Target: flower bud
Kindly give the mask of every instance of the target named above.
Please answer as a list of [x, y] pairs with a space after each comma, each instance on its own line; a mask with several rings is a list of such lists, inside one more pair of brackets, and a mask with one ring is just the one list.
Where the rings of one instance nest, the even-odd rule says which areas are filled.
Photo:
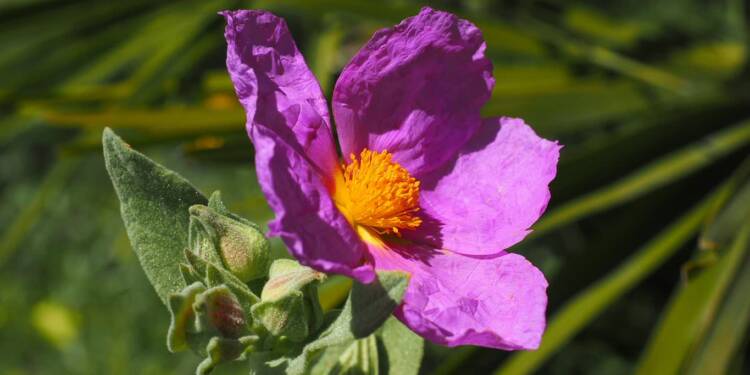
[[204, 332], [214, 332], [218, 333], [220, 337], [236, 339], [248, 333], [248, 327], [245, 318], [244, 312], [236, 296], [225, 286], [217, 286], [201, 293], [196, 296], [193, 305], [193, 309], [196, 313], [198, 317], [198, 330]]
[[272, 264], [269, 273], [269, 279], [261, 292], [261, 302], [252, 307], [252, 316], [257, 320], [274, 336], [283, 336], [294, 342], [300, 342], [316, 331], [322, 323], [323, 315], [318, 299], [317, 284], [324, 279], [325, 275], [312, 269], [301, 265], [295, 261], [287, 259], [278, 259]]
[[203, 205], [194, 205], [189, 208], [191, 218], [190, 225], [190, 245], [203, 257], [214, 262], [219, 262], [240, 279], [245, 282], [266, 276], [270, 260], [270, 244], [263, 234], [257, 227], [238, 220], [232, 216], [221, 213], [214, 209]]
[[167, 337], [167, 345], [170, 351], [175, 352], [189, 348], [201, 356], [205, 358], [198, 368], [196, 374], [206, 374], [219, 364], [239, 358], [257, 342], [258, 337], [252, 334], [243, 308], [238, 299], [227, 286], [223, 285], [207, 289], [201, 282], [196, 282], [184, 288], [181, 292], [170, 295], [168, 305], [171, 316], [171, 322]]

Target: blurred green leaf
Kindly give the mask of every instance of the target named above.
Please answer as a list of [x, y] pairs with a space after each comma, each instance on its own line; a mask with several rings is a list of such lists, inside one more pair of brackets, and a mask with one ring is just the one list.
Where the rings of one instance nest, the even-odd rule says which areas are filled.
[[708, 222], [699, 239], [700, 250], [716, 250], [728, 246], [744, 224], [750, 220], [750, 157], [748, 157], [735, 173], [733, 179], [737, 192], [732, 196], [732, 200], [725, 205], [717, 207], [713, 216]]
[[121, 203], [121, 213], [132, 245], [146, 274], [162, 301], [166, 304], [168, 296], [183, 289], [185, 285], [178, 265], [183, 260], [183, 252], [188, 244], [189, 207], [195, 204], [207, 204], [207, 199], [181, 176], [157, 164], [128, 146], [108, 128], [103, 133], [104, 158], [106, 166]]
[[726, 297], [714, 320], [710, 331], [706, 333], [705, 338], [695, 352], [690, 356], [686, 369], [687, 374], [716, 374], [729, 373], [735, 357], [744, 355], [741, 348], [748, 335], [747, 331], [750, 318], [750, 260], [747, 249], [750, 245], [747, 227], [746, 230], [738, 234], [737, 241], [745, 240], [744, 244], [737, 243], [737, 246], [744, 246], [744, 259], [738, 267], [739, 273], [726, 292]]
[[56, 195], [61, 193], [70, 175], [78, 164], [76, 158], [65, 158], [58, 161], [42, 182], [33, 198], [15, 218], [12, 224], [5, 229], [0, 240], [0, 268], [18, 247], [23, 239], [26, 237], [31, 229], [44, 213], [45, 209], [51, 204]]
[[695, 143], [667, 155], [604, 188], [586, 194], [548, 212], [534, 227], [533, 236], [537, 236], [592, 214], [617, 206], [679, 179], [742, 147], [750, 142], [750, 119], [730, 128], [719, 131]]
[[144, 0], [139, 0], [112, 4], [96, 2], [74, 2], [58, 7], [47, 7], [26, 17], [19, 17], [9, 22], [3, 22], [0, 28], [0, 42], [4, 47], [0, 55], [0, 68], [7, 69], [11, 64], [16, 64], [24, 58], [48, 47], [48, 43], [55, 41], [65, 40], [64, 38], [115, 17], [119, 14], [140, 8], [148, 2]]
[[[731, 244], [724, 240], [717, 240], [710, 249], [699, 249], [698, 257], [705, 251], [719, 251], [718, 259], [711, 262], [702, 269], [699, 275], [689, 279], [674, 295], [641, 358], [638, 369], [639, 374], [664, 373], [675, 373], [687, 368], [686, 363], [694, 362], [698, 368], [711, 364], [725, 370], [731, 357], [726, 357], [733, 352], [731, 348], [736, 348], [746, 331], [735, 331], [740, 337], [730, 335], [713, 339], [701, 345], [702, 339], [708, 336], [723, 299], [729, 289], [740, 265], [744, 263], [749, 244], [750, 228], [747, 224], [750, 220], [750, 182], [745, 185], [706, 231], [709, 235], [717, 233], [717, 227], [734, 229], [734, 239]], [[729, 307], [723, 314], [732, 314], [734, 309], [745, 309], [743, 301], [728, 301], [740, 305]], [[715, 347], [722, 339], [726, 340], [721, 348], [723, 357], [721, 362]], [[702, 357], [712, 353], [717, 355], [716, 361]], [[702, 356], [695, 358], [696, 348], [705, 345], [705, 350], [696, 352]], [[720, 372], [697, 372], [699, 373], [724, 373]], [[741, 284], [736, 287], [741, 289], [745, 286]], [[740, 323], [733, 320], [734, 325]]]
[[339, 59], [339, 52], [344, 34], [340, 26], [334, 24], [324, 31], [315, 35], [312, 41], [312, 47], [308, 56], [308, 61], [310, 61], [310, 68], [318, 80], [324, 93], [332, 92], [334, 73], [341, 68]]
[[637, 23], [623, 19], [614, 19], [592, 8], [574, 5], [566, 9], [564, 16], [564, 22], [567, 27], [583, 35], [589, 36], [608, 45], [626, 47], [634, 45], [638, 38], [643, 31], [643, 27]]
[[[521, 80], [526, 73], [537, 77], [524, 79], [524, 86], [503, 87], [506, 83], [500, 83], [500, 90], [495, 90], [492, 97], [482, 110], [488, 116], [512, 116], [521, 117], [536, 128], [543, 134], [550, 137], [558, 137], [577, 133], [588, 129], [599, 124], [633, 115], [648, 108], [649, 104], [648, 100], [633, 83], [622, 80], [579, 80], [566, 84], [564, 76], [553, 70], [541, 75], [541, 70], [548, 70], [543, 66], [536, 69], [529, 69], [520, 75]], [[516, 76], [518, 69], [512, 69], [506, 72], [504, 66], [495, 70], [497, 79], [501, 80], [506, 76]], [[541, 82], [536, 87], [533, 82]]]
[[169, 108], [158, 110], [117, 109], [100, 112], [73, 113], [67, 112], [61, 112], [41, 107], [31, 107], [26, 110], [32, 114], [37, 111], [51, 124], [62, 126], [101, 129], [107, 126], [119, 128], [131, 128], [154, 135], [159, 134], [204, 134], [212, 132], [238, 131], [244, 123], [243, 109], [238, 108], [227, 110], [220, 110], [205, 108]]
[[603, 46], [579, 40], [570, 36], [562, 30], [535, 17], [526, 16], [519, 23], [525, 31], [538, 38], [554, 45], [561, 50], [563, 54], [573, 59], [616, 72], [622, 75], [674, 94], [685, 95], [697, 91], [693, 83], [684, 78], [670, 72], [625, 56]]
[[51, 343], [60, 349], [64, 349], [77, 339], [80, 333], [80, 317], [73, 311], [69, 308], [61, 304], [49, 301], [41, 301], [35, 305], [31, 312], [31, 323], [40, 334]]

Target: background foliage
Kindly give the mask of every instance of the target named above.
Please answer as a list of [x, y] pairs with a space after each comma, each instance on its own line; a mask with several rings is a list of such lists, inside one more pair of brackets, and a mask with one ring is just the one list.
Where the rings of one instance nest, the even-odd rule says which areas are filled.
[[[550, 325], [540, 351], [512, 354], [486, 349], [427, 347], [422, 372], [523, 374], [536, 371], [549, 374], [700, 373], [748, 373], [748, 319], [750, 315], [750, 187], [750, 97], [747, 4], [740, 0], [618, 1], [614, 2], [543, 0], [536, 1], [444, 0], [429, 3], [473, 20], [483, 31], [498, 83], [485, 114], [522, 116], [547, 138], [559, 139], [565, 146], [550, 208], [530, 239], [515, 248], [541, 266], [550, 282]], [[0, 374], [182, 374], [191, 372], [199, 358], [169, 354], [164, 346], [168, 316], [130, 249], [101, 156], [100, 133], [108, 125], [142, 151], [195, 183], [204, 193], [220, 189], [229, 208], [252, 220], [264, 223], [271, 215], [255, 182], [251, 146], [243, 131], [244, 115], [236, 101], [224, 65], [223, 21], [215, 12], [227, 8], [265, 8], [284, 16], [325, 92], [330, 95], [337, 74], [373, 31], [416, 13], [422, 3], [404, 0], [278, 0], [270, 1], [196, 0], [169, 1], [10, 0], [0, 3], [0, 286]], [[323, 306], [341, 304], [349, 283], [334, 277], [322, 290]]]

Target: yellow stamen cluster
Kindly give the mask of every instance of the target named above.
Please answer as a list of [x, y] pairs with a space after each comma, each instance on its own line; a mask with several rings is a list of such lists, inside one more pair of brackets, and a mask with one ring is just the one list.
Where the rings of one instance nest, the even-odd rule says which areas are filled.
[[361, 153], [359, 159], [353, 153], [350, 157], [351, 163], [343, 166], [343, 181], [337, 183], [334, 199], [339, 207], [353, 224], [364, 226], [372, 229], [378, 233], [393, 233], [400, 236], [399, 230], [406, 229], [412, 230], [420, 226], [423, 221], [416, 214], [419, 209], [419, 192], [420, 182], [410, 175], [406, 169], [397, 163], [392, 161], [392, 155], [385, 150], [379, 153], [364, 149]]

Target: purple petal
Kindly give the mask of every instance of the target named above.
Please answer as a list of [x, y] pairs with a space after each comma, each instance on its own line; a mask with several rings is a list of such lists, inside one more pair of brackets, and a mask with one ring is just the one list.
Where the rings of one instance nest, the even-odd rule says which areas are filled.
[[270, 13], [261, 11], [240, 10], [236, 11], [225, 11], [221, 13], [226, 19], [225, 37], [228, 45], [226, 63], [238, 97], [246, 111], [248, 134], [252, 134], [251, 127], [265, 127], [277, 134], [286, 142], [296, 148], [327, 176], [331, 176], [338, 163], [335, 146], [333, 142], [327, 105], [319, 85], [297, 48], [284, 20]]
[[486, 46], [478, 27], [449, 13], [423, 8], [418, 15], [405, 20], [395, 27], [378, 31], [344, 69], [335, 87], [333, 99], [333, 109], [342, 150], [346, 159], [351, 153], [358, 154], [365, 147], [375, 151], [387, 150], [394, 155], [395, 160], [416, 176], [436, 168], [455, 155], [457, 151], [473, 134], [481, 124], [480, 109], [489, 98], [494, 85], [491, 63], [484, 55]]
[[414, 331], [430, 341], [446, 346], [473, 345], [509, 350], [529, 350], [538, 348], [546, 325], [545, 316], [547, 300], [546, 292], [547, 284], [543, 274], [523, 257], [516, 254], [505, 253], [489, 258], [476, 258], [450, 252], [410, 246], [409, 248], [394, 249], [370, 248], [378, 269], [394, 269], [410, 272], [412, 276], [401, 306], [394, 313], [400, 320]]
[[270, 206], [276, 214], [275, 220], [269, 223], [270, 235], [281, 237], [292, 253], [301, 263], [323, 272], [344, 274], [366, 283], [371, 282], [375, 276], [372, 266], [366, 262], [366, 247], [334, 204], [326, 187], [315, 170], [306, 159], [277, 134], [265, 127], [257, 126], [252, 128], [252, 137], [256, 147], [255, 161], [258, 180]]
[[523, 239], [530, 231], [530, 227], [543, 213], [550, 198], [549, 184], [555, 176], [560, 147], [557, 143], [539, 137], [523, 120], [511, 118], [494, 118], [485, 120], [482, 127], [454, 158], [439, 169], [422, 178], [420, 203], [425, 221], [417, 231], [404, 234], [412, 239], [429, 243], [433, 246], [468, 255], [489, 255], [499, 253]]

